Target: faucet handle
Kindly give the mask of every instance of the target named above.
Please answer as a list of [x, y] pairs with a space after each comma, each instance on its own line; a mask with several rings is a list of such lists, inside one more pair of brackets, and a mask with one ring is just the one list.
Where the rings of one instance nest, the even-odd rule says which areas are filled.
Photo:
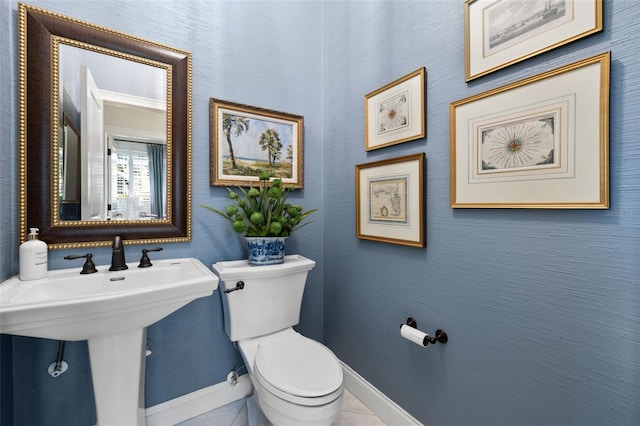
[[108, 271], [120, 271], [128, 269], [125, 258], [125, 254], [123, 242], [121, 236], [114, 236], [112, 244], [112, 256], [111, 265]]
[[140, 262], [138, 266], [139, 268], [143, 268], [152, 266], [152, 264], [149, 257], [147, 253], [150, 252], [158, 252], [163, 250], [163, 248], [161, 247], [155, 247], [157, 248], [149, 249], [143, 249], [142, 252], [142, 256]]
[[121, 236], [114, 236], [113, 240], [112, 241], [112, 250], [115, 252], [119, 252], [117, 251], [123, 250], [123, 244]]
[[81, 258], [85, 258], [86, 260], [83, 266], [83, 268], [80, 274], [89, 274], [98, 272], [92, 259], [92, 253], [88, 253], [84, 255], [69, 255], [64, 257], [65, 260], [72, 260]]

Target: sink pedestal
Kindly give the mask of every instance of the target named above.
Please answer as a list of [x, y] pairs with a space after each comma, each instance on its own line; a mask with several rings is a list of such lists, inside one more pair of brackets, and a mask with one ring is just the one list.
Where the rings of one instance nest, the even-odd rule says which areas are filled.
[[132, 330], [112, 335], [101, 336], [89, 339], [88, 343], [97, 417], [97, 426], [145, 426], [144, 388], [145, 370], [145, 352], [146, 328], [137, 328]]

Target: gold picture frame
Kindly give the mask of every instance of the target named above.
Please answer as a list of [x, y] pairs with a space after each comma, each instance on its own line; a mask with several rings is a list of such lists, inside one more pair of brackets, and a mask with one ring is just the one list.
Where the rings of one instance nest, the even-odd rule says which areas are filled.
[[303, 146], [304, 120], [302, 116], [210, 98], [210, 150], [212, 154], [210, 158], [210, 186], [249, 186], [258, 182], [260, 173], [268, 171], [273, 178], [280, 178], [284, 184], [299, 189], [303, 188]]
[[464, 6], [465, 36], [465, 81], [474, 79], [602, 30], [602, 0], [530, 0], [524, 1], [502, 0], [498, 2], [494, 0], [466, 0]]
[[410, 155], [363, 164], [356, 165], [356, 238], [384, 242], [415, 247], [425, 247], [425, 184], [424, 180], [425, 158], [424, 152]]
[[365, 95], [365, 150], [368, 151], [422, 138], [426, 135], [425, 116], [425, 77], [426, 71], [423, 67]]
[[451, 161], [450, 176], [451, 187], [450, 204], [452, 208], [556, 208], [606, 209], [609, 205], [608, 153], [610, 51], [492, 90], [450, 104]]

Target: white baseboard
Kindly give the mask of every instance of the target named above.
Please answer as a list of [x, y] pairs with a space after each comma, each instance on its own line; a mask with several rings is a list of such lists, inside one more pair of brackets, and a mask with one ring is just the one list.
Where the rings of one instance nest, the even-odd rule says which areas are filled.
[[418, 426], [423, 424], [421, 423], [362, 377], [347, 365], [342, 362], [344, 381], [344, 385], [351, 393], [368, 407], [380, 419], [387, 425], [413, 425]]
[[146, 409], [146, 426], [171, 426], [246, 397], [253, 393], [253, 388], [249, 376], [245, 374], [239, 377], [235, 387], [225, 381], [217, 384], [162, 403]]
[[[239, 377], [236, 387], [230, 386], [226, 381], [182, 396], [146, 409], [146, 426], [171, 426], [249, 396], [254, 392], [249, 376], [245, 374]], [[395, 425], [420, 426], [422, 424], [345, 364], [341, 363], [343, 368], [344, 386], [357, 398], [361, 401], [386, 424]]]

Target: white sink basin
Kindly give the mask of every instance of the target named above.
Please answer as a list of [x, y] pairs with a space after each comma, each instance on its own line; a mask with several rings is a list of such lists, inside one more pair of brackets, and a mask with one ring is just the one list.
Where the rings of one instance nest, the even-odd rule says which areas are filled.
[[196, 258], [156, 260], [150, 268], [138, 268], [136, 264], [128, 264], [129, 269], [122, 271], [108, 271], [109, 266], [100, 266], [97, 273], [82, 275], [79, 268], [49, 271], [46, 278], [32, 281], [21, 281], [16, 277], [11, 278], [0, 285], [0, 333], [71, 341], [86, 340], [103, 335], [115, 334], [132, 329], [149, 326], [197, 298], [211, 295], [218, 285], [218, 277]]
[[108, 271], [109, 266], [99, 266], [97, 273], [80, 275], [81, 268], [48, 271], [46, 278], [32, 281], [21, 281], [15, 276], [0, 284], [0, 333], [71, 341], [88, 340], [89, 351], [98, 423], [99, 426], [145, 425], [144, 383], [146, 327], [165, 317], [195, 299], [210, 295], [217, 289], [219, 278], [196, 258], [155, 260], [150, 268], [138, 268], [137, 264], [128, 264], [129, 269], [122, 271]]

